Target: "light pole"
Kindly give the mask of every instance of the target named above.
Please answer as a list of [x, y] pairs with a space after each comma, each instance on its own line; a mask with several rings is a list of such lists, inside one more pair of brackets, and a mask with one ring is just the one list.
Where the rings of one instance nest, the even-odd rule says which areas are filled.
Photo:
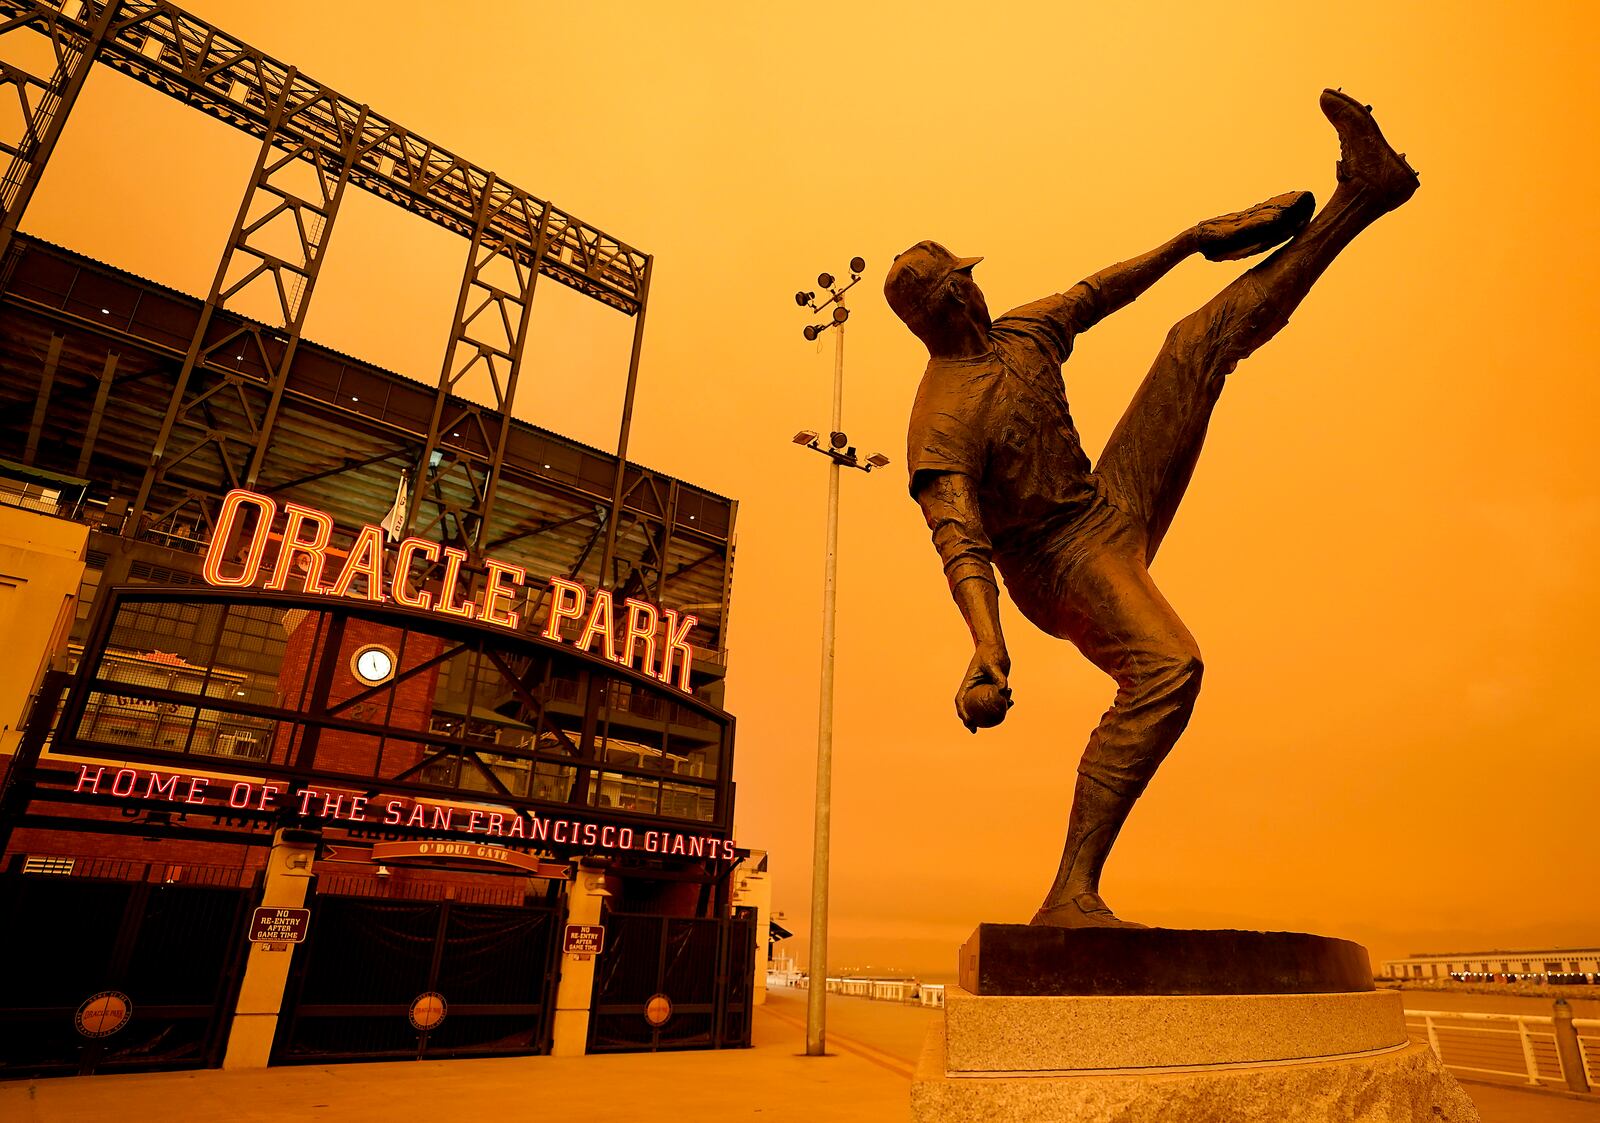
[[851, 280], [835, 290], [833, 276], [824, 272], [816, 280], [830, 295], [819, 304], [816, 292], [802, 291], [795, 293], [796, 304], [817, 313], [833, 308], [827, 323], [806, 325], [803, 332], [806, 340], [815, 340], [827, 329], [837, 327], [831, 428], [825, 446], [815, 431], [804, 430], [796, 434], [794, 442], [829, 457], [829, 472], [815, 809], [807, 1021], [807, 1055], [820, 1056], [825, 1054], [825, 1004], [827, 973], [827, 931], [831, 813], [831, 788], [838, 521], [840, 470], [847, 467], [869, 472], [891, 462], [880, 452], [860, 461], [842, 428], [844, 325], [850, 314], [842, 298], [860, 279], [866, 263], [859, 256], [850, 260]]

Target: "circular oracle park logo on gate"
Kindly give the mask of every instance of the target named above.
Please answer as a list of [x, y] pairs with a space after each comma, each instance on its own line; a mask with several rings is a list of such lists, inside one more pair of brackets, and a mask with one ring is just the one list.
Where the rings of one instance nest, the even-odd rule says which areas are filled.
[[659, 1027], [665, 1024], [672, 1016], [672, 1003], [665, 994], [659, 993], [650, 998], [646, 1003], [644, 1012], [647, 1022], [653, 1027]]
[[120, 992], [107, 990], [97, 993], [86, 1000], [78, 1009], [75, 1016], [75, 1027], [80, 1035], [90, 1038], [102, 1038], [115, 1033], [125, 1026], [131, 1017], [132, 1005], [128, 996]]
[[447, 1004], [442, 995], [436, 992], [424, 992], [415, 999], [409, 1009], [409, 1019], [413, 1027], [419, 1031], [430, 1031], [437, 1028], [445, 1018], [447, 1013]]

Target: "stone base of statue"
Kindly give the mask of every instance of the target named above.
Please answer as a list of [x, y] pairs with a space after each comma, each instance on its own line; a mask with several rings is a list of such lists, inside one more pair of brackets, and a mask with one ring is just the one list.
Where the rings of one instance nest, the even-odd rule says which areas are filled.
[[962, 951], [962, 985], [947, 987], [944, 1020], [931, 1029], [911, 1090], [912, 1118], [917, 1123], [1019, 1120], [1082, 1123], [1247, 1123], [1411, 1123], [1478, 1123], [1477, 1109], [1425, 1044], [1408, 1040], [1399, 992], [1374, 991], [1365, 951], [1355, 944], [1302, 934], [1167, 930], [1068, 930], [983, 924]]

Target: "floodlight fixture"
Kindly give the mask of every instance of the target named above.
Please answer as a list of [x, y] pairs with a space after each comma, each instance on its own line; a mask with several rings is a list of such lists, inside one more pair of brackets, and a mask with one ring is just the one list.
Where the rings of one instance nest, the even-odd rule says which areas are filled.
[[831, 274], [824, 272], [819, 274], [817, 280], [820, 287], [831, 289], [835, 279]]
[[804, 291], [797, 291], [795, 295], [795, 301], [797, 306], [804, 307], [808, 304], [810, 297], [808, 293]]
[[818, 433], [814, 431], [806, 430], [802, 430], [793, 436], [793, 443], [804, 446], [809, 444], [817, 439]]
[[848, 442], [847, 435], [841, 431], [832, 431], [829, 436], [830, 446], [835, 449], [839, 449], [845, 447]]
[[803, 329], [803, 335], [806, 340], [813, 341], [817, 338], [820, 333], [821, 329], [814, 325], [806, 325]]
[[849, 264], [852, 274], [858, 276], [865, 271], [866, 265], [864, 258], [857, 256], [851, 259]]
[[881, 453], [875, 453], [867, 458], [867, 464], [875, 468], [882, 468], [888, 466], [891, 462], [890, 458]]
[[832, 315], [833, 322], [836, 324], [842, 324], [849, 318], [849, 310], [841, 304], [836, 306]]

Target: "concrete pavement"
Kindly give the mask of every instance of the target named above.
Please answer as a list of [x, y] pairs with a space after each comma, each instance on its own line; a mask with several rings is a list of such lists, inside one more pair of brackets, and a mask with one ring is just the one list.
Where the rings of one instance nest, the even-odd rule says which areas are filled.
[[283, 1067], [243, 1071], [210, 1070], [0, 1082], [0, 1118], [10, 1123], [65, 1123], [93, 1119], [130, 1123], [191, 1119], [281, 1123], [305, 1119], [336, 1121], [523, 1118], [570, 1118], [590, 1123], [751, 1119], [775, 1123], [813, 1123], [818, 1120], [866, 1123], [907, 1117], [910, 1064], [863, 1043], [839, 1041], [833, 1056], [804, 1057], [804, 1005], [787, 996], [756, 1011], [752, 1049], [559, 1058], [537, 1057]]
[[1600, 1123], [1600, 1097], [1592, 1096], [1581, 1098], [1561, 1094], [1490, 1085], [1464, 1081], [1463, 1086], [1479, 1108], [1484, 1123]]
[[[937, 1011], [861, 999], [829, 998], [829, 1057], [804, 1057], [805, 992], [776, 989], [754, 1016], [754, 1047], [744, 1050], [560, 1058], [543, 1057], [285, 1067], [241, 1072], [212, 1070], [0, 1083], [0, 1118], [10, 1123], [63, 1123], [105, 1118], [121, 1123], [186, 1119], [274, 1123], [293, 1121], [446, 1120], [504, 1117], [575, 1118], [587, 1123], [679, 1123], [748, 1119], [774, 1123], [881, 1123], [907, 1120], [910, 1078], [926, 1027]], [[1600, 1123], [1600, 1097], [1583, 1100], [1469, 1083], [1486, 1123]]]

